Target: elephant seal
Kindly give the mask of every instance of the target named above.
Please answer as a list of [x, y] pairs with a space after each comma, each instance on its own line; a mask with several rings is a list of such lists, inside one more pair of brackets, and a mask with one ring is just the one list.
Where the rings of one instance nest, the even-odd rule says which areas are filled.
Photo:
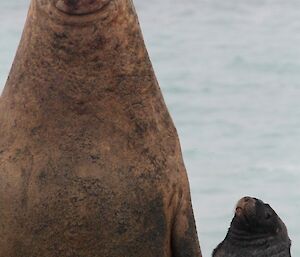
[[11, 71], [0, 100], [0, 257], [174, 257], [201, 256], [191, 202], [188, 179], [182, 158], [178, 136], [163, 99], [146, 50], [132, 0], [32, 0], [23, 34]]
[[290, 252], [291, 242], [288, 235], [287, 229], [285, 225], [273, 209], [269, 205], [258, 199], [249, 197], [243, 197], [237, 204], [235, 214], [228, 232], [224, 241], [220, 243], [218, 247], [214, 251], [212, 255], [214, 257], [284, 257], [289, 257], [291, 256]]

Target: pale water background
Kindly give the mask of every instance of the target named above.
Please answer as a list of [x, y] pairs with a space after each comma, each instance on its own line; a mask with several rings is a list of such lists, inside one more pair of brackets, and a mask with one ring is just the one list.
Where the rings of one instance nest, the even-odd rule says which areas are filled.
[[[201, 245], [204, 256], [210, 256], [212, 250], [224, 237], [232, 217], [235, 203], [241, 196], [249, 195], [258, 197], [270, 203], [287, 225], [293, 242], [292, 253], [294, 257], [300, 256], [300, 62], [300, 0], [293, 0], [135, 0], [148, 49], [167, 103], [178, 130], [189, 175], [195, 213]], [[8, 74], [22, 30], [28, 4], [28, 0], [2, 0], [0, 4], [0, 90], [2, 89]]]

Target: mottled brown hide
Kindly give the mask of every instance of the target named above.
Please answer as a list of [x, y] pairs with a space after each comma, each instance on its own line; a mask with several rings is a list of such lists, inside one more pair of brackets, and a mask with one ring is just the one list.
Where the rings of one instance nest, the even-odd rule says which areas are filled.
[[26, 24], [18, 51], [0, 102], [0, 257], [182, 257], [201, 257], [190, 199], [189, 187], [177, 135], [158, 86], [143, 40], [133, 5], [130, 0], [92, 1], [32, 0]]

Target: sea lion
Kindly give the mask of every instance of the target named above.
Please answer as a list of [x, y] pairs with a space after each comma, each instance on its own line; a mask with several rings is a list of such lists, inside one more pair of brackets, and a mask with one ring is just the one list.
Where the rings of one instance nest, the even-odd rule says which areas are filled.
[[215, 257], [290, 257], [291, 255], [290, 251], [291, 241], [289, 238], [286, 226], [278, 216], [274, 210], [269, 205], [258, 199], [249, 197], [244, 197], [238, 201], [234, 217], [225, 239], [213, 252], [212, 256]]
[[132, 0], [32, 0], [22, 38], [8, 79], [0, 100], [0, 257], [178, 257], [201, 257], [191, 202], [188, 179], [182, 158], [178, 136], [163, 99], [146, 50]]

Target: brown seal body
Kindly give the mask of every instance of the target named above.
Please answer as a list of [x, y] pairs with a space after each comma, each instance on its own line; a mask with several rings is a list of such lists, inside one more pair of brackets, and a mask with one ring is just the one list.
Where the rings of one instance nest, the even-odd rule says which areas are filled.
[[285, 225], [272, 208], [267, 204], [258, 199], [250, 197], [244, 197], [238, 201], [235, 214], [225, 239], [219, 245], [214, 251], [212, 256], [215, 257], [291, 257], [290, 249], [291, 245], [291, 241], [288, 235], [287, 229]]
[[131, 0], [92, 1], [82, 0], [32, 0], [21, 42], [10, 74], [0, 101], [0, 257], [193, 257], [201, 257], [195, 226], [188, 183], [177, 135], [163, 99], [144, 45], [136, 14]]

